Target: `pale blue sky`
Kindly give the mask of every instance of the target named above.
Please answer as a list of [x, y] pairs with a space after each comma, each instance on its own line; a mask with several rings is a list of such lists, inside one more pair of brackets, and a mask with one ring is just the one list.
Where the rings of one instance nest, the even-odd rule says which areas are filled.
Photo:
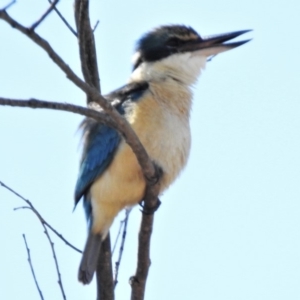
[[[124, 84], [131, 71], [130, 61], [135, 41], [146, 31], [158, 25], [179, 23], [192, 26], [201, 34], [206, 35], [246, 29], [255, 29], [244, 38], [254, 38], [249, 44], [213, 58], [195, 88], [195, 96], [191, 121], [193, 141], [189, 163], [177, 181], [161, 198], [163, 203], [155, 216], [151, 255], [152, 262], [145, 299], [200, 300], [300, 300], [300, 141], [300, 82], [299, 1], [199, 1], [194, 0], [176, 1], [93, 1], [92, 3], [92, 22], [101, 21], [95, 35], [96, 39], [102, 90], [106, 93]], [[71, 113], [0, 107], [0, 179], [34, 203], [44, 217], [71, 242], [82, 249], [85, 240], [86, 226], [81, 204], [73, 214], [73, 191], [78, 169], [79, 153], [77, 127], [82, 118]], [[46, 299], [61, 299], [51, 252], [41, 226], [34, 215], [28, 211], [12, 212], [13, 208], [25, 204], [4, 189], [0, 188], [0, 224], [1, 256], [0, 299], [39, 299], [29, 268], [22, 233], [26, 234], [39, 283]], [[85, 105], [85, 98], [82, 92], [70, 83], [44, 52], [26, 38], [0, 20], [0, 96], [23, 99], [34, 98]], [[54, 238], [67, 298], [72, 300], [95, 299], [95, 285], [84, 287], [77, 282], [77, 268], [81, 256]], [[73, 69], [80, 75], [77, 40], [53, 13], [38, 29], [38, 33], [47, 39]], [[136, 244], [140, 218], [140, 212], [135, 207], [129, 222], [129, 231], [116, 294], [118, 299], [129, 299], [128, 278], [134, 274], [136, 265]], [[20, 0], [8, 11], [23, 24], [31, 25], [47, 7], [47, 1]], [[73, 24], [72, 7], [74, 1], [64, 0], [58, 5], [65, 17]], [[116, 236], [119, 220], [116, 220], [112, 235]], [[0, 0], [0, 8], [8, 2]]]

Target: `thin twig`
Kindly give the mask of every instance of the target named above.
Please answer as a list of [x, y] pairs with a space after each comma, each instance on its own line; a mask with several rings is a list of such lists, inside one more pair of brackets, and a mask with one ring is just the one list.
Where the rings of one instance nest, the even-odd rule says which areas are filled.
[[50, 6], [45, 13], [41, 16], [39, 20], [38, 20], [34, 23], [31, 25], [30, 30], [34, 31], [36, 27], [37, 29], [37, 25], [38, 27], [42, 22], [51, 12], [59, 1], [60, 0], [55, 0]]
[[16, 0], [14, 0], [12, 1], [4, 7], [0, 10], [6, 10], [14, 4], [16, 3]]
[[13, 209], [14, 211], [22, 209], [30, 209], [31, 211], [31, 207], [27, 206], [20, 206], [22, 207], [17, 207]]
[[93, 33], [94, 33], [98, 26], [100, 22], [98, 19], [96, 23], [94, 26], [93, 31], [92, 29]]
[[126, 238], [128, 221], [129, 219], [129, 215], [132, 209], [133, 208], [127, 208], [125, 211], [125, 216], [123, 230], [122, 238], [121, 243], [119, 250], [119, 255], [118, 259], [115, 264], [115, 275], [114, 282], [114, 286], [115, 288], [118, 282], [119, 266], [120, 268], [121, 261], [123, 254], [124, 247]]
[[27, 203], [30, 206], [24, 206], [16, 208], [13, 210], [22, 209], [29, 209], [34, 212], [34, 213], [38, 218], [43, 226], [46, 226], [62, 240], [70, 247], [76, 251], [80, 253], [82, 253], [82, 251], [77, 248], [70, 243], [59, 233], [47, 222], [45, 220], [41, 215], [36, 209], [30, 201], [26, 199], [22, 196], [16, 192], [11, 188], [6, 185], [1, 181], [0, 182], [0, 186], [4, 187], [5, 188]]
[[[54, 10], [63, 22], [73, 34], [77, 37], [77, 33], [67, 21], [56, 7], [53, 8]], [[47, 1], [51, 4], [54, 3], [50, 0]]]
[[28, 256], [28, 259], [27, 259], [30, 266], [31, 272], [34, 279], [35, 284], [38, 291], [41, 299], [44, 300], [44, 298], [41, 290], [40, 289], [39, 285], [36, 278], [33, 266], [31, 259], [30, 250], [27, 243], [25, 234], [22, 234], [25, 244]]
[[59, 266], [55, 251], [54, 246], [54, 244], [50, 237], [49, 233], [45, 224], [42, 224], [45, 230], [44, 233], [45, 233], [50, 244], [53, 256], [53, 257], [55, 264], [58, 277], [58, 283], [64, 300], [66, 300], [66, 296], [64, 290], [62, 281], [61, 276], [60, 269], [59, 271]]
[[112, 251], [112, 257], [113, 255], [115, 250], [119, 239], [120, 233], [121, 235], [122, 227], [123, 229], [125, 219], [123, 220], [121, 220], [120, 223], [118, 233], [116, 238], [115, 241]]

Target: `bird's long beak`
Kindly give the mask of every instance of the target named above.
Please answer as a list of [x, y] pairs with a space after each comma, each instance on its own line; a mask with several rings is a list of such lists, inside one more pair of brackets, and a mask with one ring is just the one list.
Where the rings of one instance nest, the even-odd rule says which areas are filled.
[[244, 40], [230, 43], [225, 43], [228, 41], [248, 32], [253, 31], [251, 30], [241, 30], [243, 31], [239, 31], [228, 33], [215, 35], [202, 38], [196, 42], [184, 46], [182, 46], [187, 48], [183, 50], [185, 51], [195, 51], [200, 54], [204, 56], [212, 56], [231, 49], [235, 48], [244, 44], [250, 41], [251, 39]]

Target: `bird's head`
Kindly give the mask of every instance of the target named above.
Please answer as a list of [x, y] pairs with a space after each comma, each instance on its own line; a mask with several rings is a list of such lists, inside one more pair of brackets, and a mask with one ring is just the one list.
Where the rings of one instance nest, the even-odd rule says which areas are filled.
[[237, 42], [227, 43], [226, 42], [243, 34], [250, 30], [239, 31], [206, 37], [201, 37], [193, 28], [181, 25], [170, 25], [159, 27], [145, 34], [138, 42], [136, 47], [136, 51], [133, 57], [133, 73], [131, 77], [132, 80], [160, 80], [168, 76], [184, 84], [191, 85], [196, 81], [201, 71], [205, 66], [207, 59], [220, 53], [237, 47], [249, 41], [245, 40]]

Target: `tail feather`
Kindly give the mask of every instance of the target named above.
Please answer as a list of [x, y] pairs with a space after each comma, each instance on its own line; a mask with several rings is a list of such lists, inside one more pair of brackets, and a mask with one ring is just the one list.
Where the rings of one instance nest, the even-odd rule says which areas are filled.
[[84, 284], [89, 284], [92, 280], [94, 273], [96, 269], [101, 247], [102, 240], [102, 236], [99, 234], [95, 234], [90, 231], [89, 234], [85, 247], [82, 257], [82, 259], [79, 267], [78, 276], [78, 280]]

